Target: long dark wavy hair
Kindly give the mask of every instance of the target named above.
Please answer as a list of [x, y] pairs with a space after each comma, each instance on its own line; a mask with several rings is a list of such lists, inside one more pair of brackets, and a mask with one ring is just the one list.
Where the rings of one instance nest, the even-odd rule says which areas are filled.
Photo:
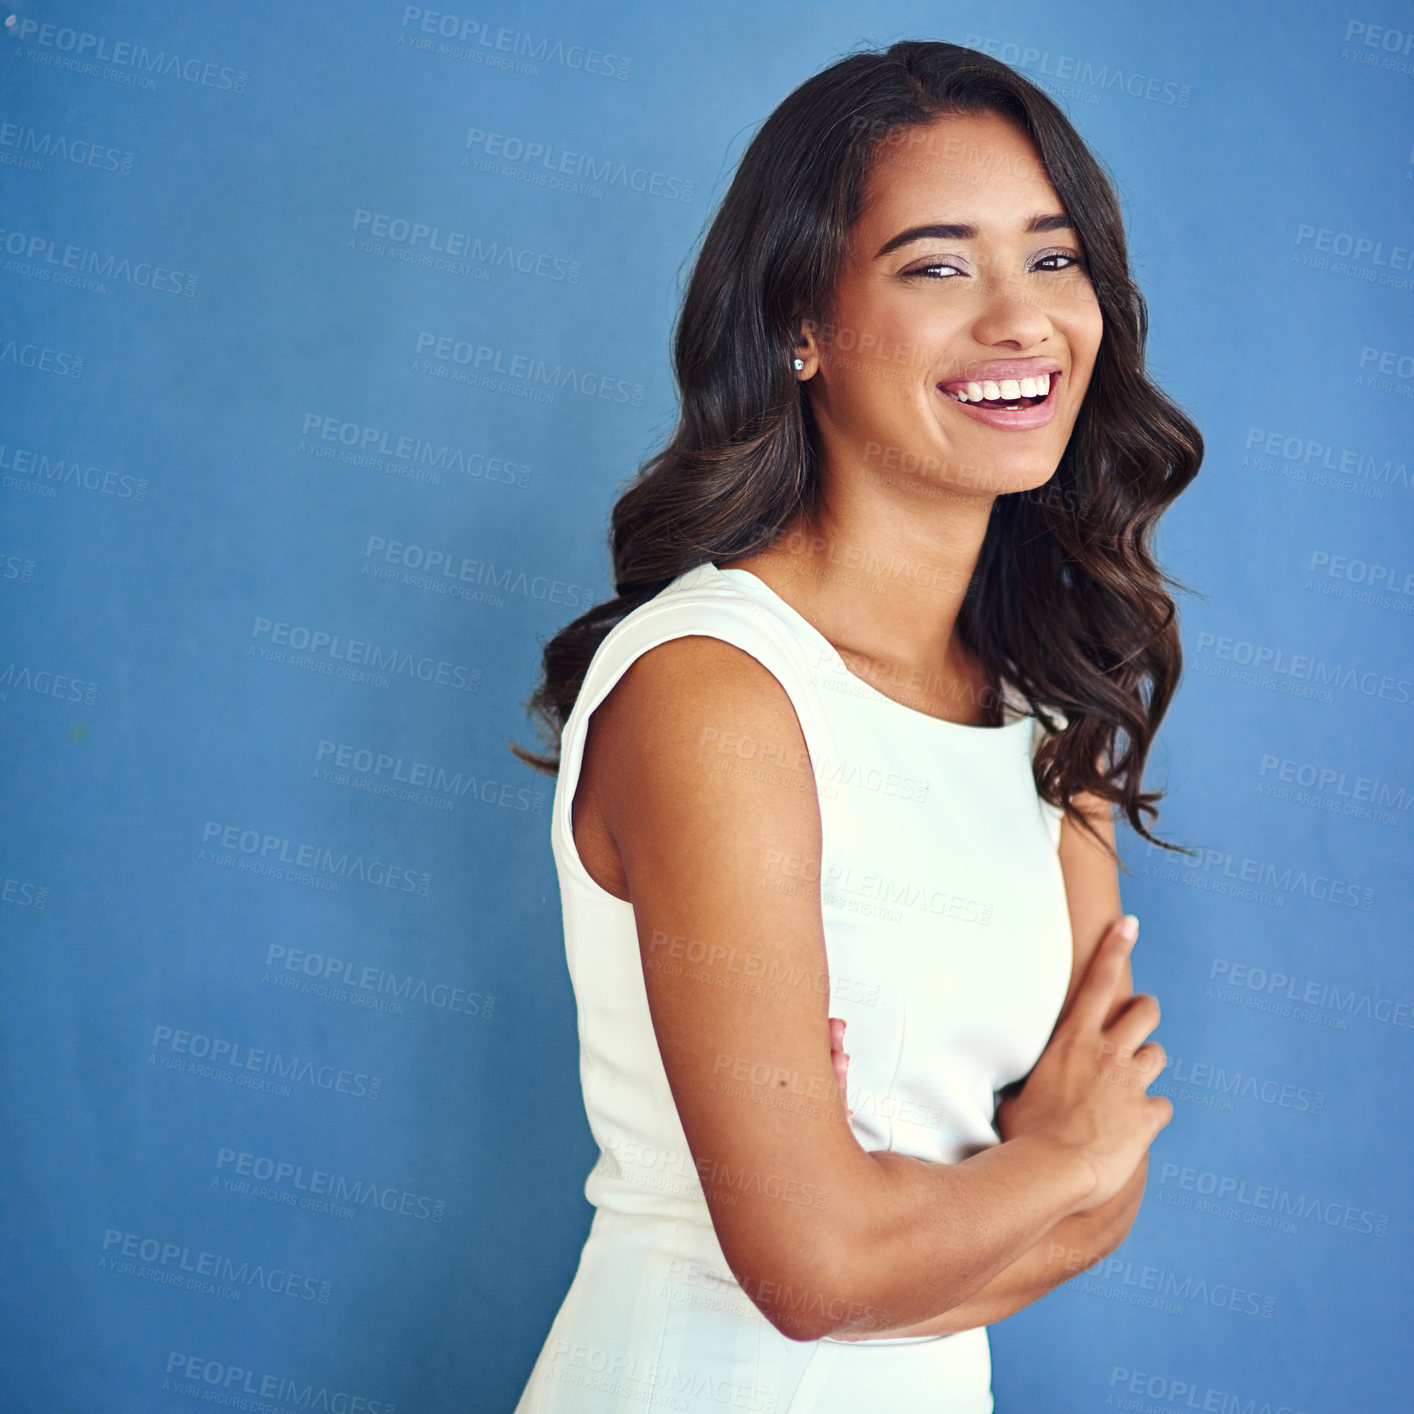
[[[1187, 589], [1158, 567], [1150, 544], [1157, 519], [1199, 471], [1204, 445], [1199, 429], [1145, 373], [1148, 308], [1130, 272], [1121, 211], [1110, 180], [1059, 107], [1025, 77], [984, 53], [945, 42], [901, 41], [884, 50], [852, 53], [801, 84], [772, 112], [751, 141], [709, 228], [692, 271], [672, 339], [680, 417], [668, 445], [642, 464], [613, 507], [609, 540], [616, 597], [591, 607], [545, 642], [540, 683], [524, 704], [556, 745], [597, 647], [612, 627], [690, 567], [740, 558], [767, 547], [799, 512], [814, 515], [822, 492], [814, 422], [790, 361], [802, 326], [826, 323], [849, 233], [862, 212], [873, 159], [887, 144], [942, 116], [994, 113], [1030, 137], [1083, 246], [1104, 329], [1087, 393], [1048, 492], [999, 494], [955, 628], [995, 678], [1005, 674], [1049, 731], [1035, 753], [1036, 791], [1098, 839], [1072, 798], [1084, 790], [1119, 806], [1134, 830], [1159, 848], [1193, 853], [1151, 835], [1141, 816], [1156, 817], [1161, 791], [1141, 791], [1143, 765], [1182, 674], [1176, 607], [1165, 586]], [[511, 745], [518, 760], [556, 775], [560, 758]], [[1046, 708], [1058, 708], [1068, 719], [1062, 730]]]

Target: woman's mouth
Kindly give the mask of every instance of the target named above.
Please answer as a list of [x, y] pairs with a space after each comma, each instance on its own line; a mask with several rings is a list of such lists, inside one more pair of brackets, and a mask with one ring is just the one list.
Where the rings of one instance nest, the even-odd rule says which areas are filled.
[[1006, 430], [1028, 430], [1046, 425], [1054, 418], [1058, 402], [1058, 389], [1063, 373], [1049, 372], [1035, 377], [973, 380], [966, 383], [954, 383], [950, 390], [938, 384], [938, 391], [952, 404], [975, 420]]

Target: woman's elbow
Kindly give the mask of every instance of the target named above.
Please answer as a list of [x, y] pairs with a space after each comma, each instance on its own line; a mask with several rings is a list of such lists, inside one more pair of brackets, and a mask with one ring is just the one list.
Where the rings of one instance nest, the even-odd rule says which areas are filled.
[[820, 1234], [809, 1248], [763, 1265], [752, 1265], [740, 1278], [742, 1287], [767, 1321], [782, 1335], [791, 1340], [808, 1343], [857, 1326], [862, 1321], [872, 1325], [873, 1310], [861, 1297], [861, 1280], [858, 1262], [847, 1236]]

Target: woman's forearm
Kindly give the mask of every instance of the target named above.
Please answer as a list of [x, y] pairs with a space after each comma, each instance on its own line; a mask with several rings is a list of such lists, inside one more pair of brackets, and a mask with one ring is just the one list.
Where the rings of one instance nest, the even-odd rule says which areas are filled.
[[1114, 1251], [1129, 1233], [1139, 1208], [1147, 1178], [1148, 1157], [1147, 1152], [1124, 1188], [1098, 1207], [1061, 1219], [1041, 1239], [966, 1300], [928, 1321], [902, 1327], [883, 1328], [833, 1337], [849, 1341], [948, 1334], [998, 1322], [1035, 1301], [1065, 1281]]
[[[883, 1325], [898, 1329], [932, 1319], [968, 1300], [1030, 1249], [1066, 1217], [1087, 1210], [1086, 1197], [1095, 1175], [1081, 1149], [1025, 1132], [952, 1164], [922, 1160], [891, 1150], [855, 1151], [868, 1163], [847, 1191], [841, 1182], [840, 1218], [831, 1241], [806, 1248], [812, 1267], [797, 1266], [798, 1276], [790, 1283], [843, 1299], [848, 1309], [843, 1315], [805, 1325], [794, 1319], [786, 1332], [804, 1340], [851, 1335]], [[756, 1260], [786, 1263], [769, 1254]]]

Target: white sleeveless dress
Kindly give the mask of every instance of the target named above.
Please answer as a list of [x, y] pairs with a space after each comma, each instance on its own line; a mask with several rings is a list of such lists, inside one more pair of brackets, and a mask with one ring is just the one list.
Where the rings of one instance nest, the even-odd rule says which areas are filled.
[[[732, 1276], [717, 1240], [662, 1064], [648, 1009], [632, 906], [597, 886], [576, 854], [570, 814], [590, 715], [640, 653], [679, 635], [707, 635], [735, 644], [773, 672], [794, 704], [814, 771], [822, 824], [821, 896], [832, 1014], [846, 1019], [852, 1128], [861, 1146], [948, 1164], [1001, 1141], [992, 1125], [998, 1089], [1029, 1072], [1050, 1037], [1068, 986], [1074, 952], [1057, 849], [1062, 814], [1035, 791], [1030, 760], [1045, 728], [1008, 696], [1000, 728], [946, 722], [896, 702], [853, 674], [827, 639], [754, 573], [705, 563], [682, 574], [613, 627], [599, 645], [563, 732], [550, 835], [561, 890], [567, 959], [576, 998], [584, 1100], [591, 1130], [602, 1151], [583, 1189], [596, 1212], [575, 1274], [514, 1414], [601, 1414], [658, 1409], [723, 1414], [738, 1410], [788, 1414], [991, 1414], [991, 1352], [985, 1326], [946, 1336], [855, 1342], [789, 1340], [763, 1317]], [[746, 768], [771, 770], [746, 741], [733, 752]]]

